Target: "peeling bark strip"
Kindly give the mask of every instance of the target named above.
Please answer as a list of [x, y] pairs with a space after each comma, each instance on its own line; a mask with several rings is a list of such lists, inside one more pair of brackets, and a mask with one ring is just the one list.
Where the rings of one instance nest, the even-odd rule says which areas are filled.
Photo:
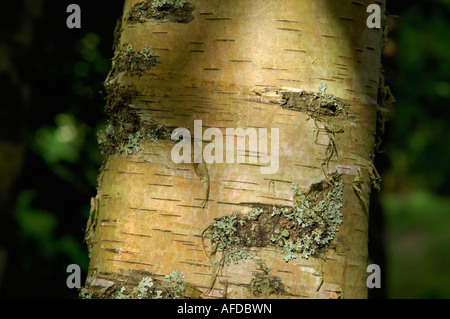
[[130, 11], [127, 21], [132, 24], [139, 23], [143, 23], [147, 20], [151, 19], [160, 20], [164, 22], [185, 23], [191, 22], [194, 18], [193, 14], [194, 8], [192, 5], [184, 0], [149, 0], [135, 4]]
[[349, 111], [348, 108], [349, 105], [340, 100], [339, 100], [332, 95], [326, 92], [327, 87], [324, 83], [319, 86], [319, 92], [309, 92], [299, 89], [275, 88], [265, 88], [252, 91], [263, 101], [269, 103], [279, 104], [282, 108], [290, 110], [303, 112], [320, 116], [347, 116]]

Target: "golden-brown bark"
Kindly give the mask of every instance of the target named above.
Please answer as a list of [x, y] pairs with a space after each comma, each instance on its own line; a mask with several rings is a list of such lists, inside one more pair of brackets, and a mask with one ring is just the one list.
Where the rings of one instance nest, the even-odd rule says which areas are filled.
[[[126, 1], [113, 69], [106, 83], [112, 91], [108, 108], [110, 115], [110, 132], [102, 137], [106, 159], [99, 178], [97, 209], [93, 209], [87, 240], [91, 248], [91, 259], [86, 288], [111, 297], [124, 285], [136, 283], [147, 275], [163, 285], [164, 277], [174, 270], [184, 274], [189, 289], [188, 296], [242, 298], [261, 297], [253, 288], [256, 278], [261, 278], [264, 266], [271, 267], [270, 278], [282, 284], [283, 289], [270, 291], [261, 296], [283, 298], [367, 298], [366, 280], [368, 228], [368, 199], [370, 195], [369, 161], [374, 142], [377, 97], [380, 72], [381, 30], [366, 28], [366, 8], [370, 1], [294, 1], [288, 0], [190, 1], [176, 14], [144, 15], [156, 11], [137, 0]], [[248, 248], [255, 256], [218, 268], [219, 254], [212, 253], [213, 245], [204, 232], [217, 220], [236, 211], [243, 216], [257, 206], [291, 207], [295, 204], [292, 184], [296, 182], [303, 191], [324, 178], [324, 174], [339, 171], [344, 182], [342, 216], [343, 221], [330, 244], [321, 250], [322, 254], [285, 261], [280, 247], [272, 244]], [[180, 126], [194, 132], [194, 120], [202, 120], [203, 128], [219, 127], [225, 136], [225, 128], [279, 128], [279, 171], [274, 174], [260, 174], [261, 163], [249, 163], [249, 157], [257, 155], [246, 152], [246, 163], [206, 163], [210, 187], [208, 204], [204, 208], [205, 186], [192, 163], [175, 164], [171, 159], [172, 141], [162, 137], [157, 143], [148, 138], [139, 140], [139, 146], [124, 147], [127, 136], [143, 128], [155, 131], [155, 122], [169, 132]], [[300, 90], [310, 97], [317, 95], [321, 84], [327, 84], [327, 91], [345, 104], [345, 113], [315, 114], [295, 105]]]

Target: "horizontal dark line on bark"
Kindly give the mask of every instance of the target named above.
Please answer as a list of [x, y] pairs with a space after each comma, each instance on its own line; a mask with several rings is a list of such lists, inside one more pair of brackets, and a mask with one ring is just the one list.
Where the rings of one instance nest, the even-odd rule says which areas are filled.
[[134, 233], [126, 232], [122, 232], [122, 234], [124, 234], [134, 236], [141, 237], [152, 238], [152, 236], [151, 235], [147, 235]]
[[250, 63], [253, 61], [247, 60], [230, 60], [230, 62], [245, 63]]
[[241, 206], [246, 206], [241, 204], [243, 203], [239, 203], [225, 202], [218, 201], [215, 203], [225, 205]]
[[119, 221], [118, 220], [106, 219], [102, 219], [101, 222], [104, 223], [102, 222], [107, 222], [118, 223]]
[[352, 57], [348, 57], [340, 55], [337, 57], [350, 60], [354, 60], [353, 59]]
[[203, 12], [199, 13], [199, 15], [212, 15], [215, 13], [209, 12]]
[[165, 233], [169, 233], [173, 234], [174, 233], [170, 230], [165, 230], [156, 228], [152, 228], [152, 230], [161, 232]]
[[127, 160], [127, 163], [141, 164], [145, 164], [148, 162], [144, 161], [129, 160]]
[[180, 215], [172, 214], [160, 213], [159, 215], [163, 216], [172, 217], [176, 217], [178, 218], [182, 216]]
[[176, 233], [172, 233], [177, 236], [182, 236], [187, 237], [191, 235], [186, 234]]
[[113, 259], [108, 259], [108, 261], [119, 262], [131, 264], [137, 264], [149, 266], [153, 267], [154, 266], [153, 264], [138, 262], [129, 261]]
[[148, 183], [147, 185], [154, 186], [169, 187], [174, 187], [173, 185], [163, 184]]
[[339, 17], [340, 20], [352, 22], [355, 20], [351, 18], [349, 18], [343, 17]]
[[252, 163], [238, 163], [238, 164], [247, 166], [260, 167], [265, 167], [264, 165]]
[[207, 268], [211, 268], [211, 265], [197, 263], [184, 261], [179, 261], [179, 263], [187, 264], [195, 266]]
[[125, 251], [122, 250], [118, 248], [101, 248], [105, 251], [113, 253], [127, 254], [134, 255], [138, 255], [138, 253], [137, 252]]
[[250, 182], [235, 180], [223, 180], [221, 181], [226, 182], [241, 183], [246, 184], [259, 185], [259, 183]]
[[262, 69], [267, 70], [282, 71], [289, 71], [286, 69], [274, 68], [266, 67], [262, 67]]
[[156, 176], [167, 177], [171, 177], [172, 175], [167, 174], [155, 173], [152, 175]]
[[129, 209], [134, 210], [139, 210], [144, 211], [155, 212], [158, 211], [154, 209], [138, 208], [132, 207], [128, 207]]
[[241, 191], [247, 191], [252, 192], [255, 190], [251, 190], [239, 188], [229, 187], [225, 186], [224, 189], [229, 189]]
[[292, 52], [305, 53], [308, 51], [303, 50], [293, 49], [282, 49], [285, 51]]
[[215, 39], [215, 41], [220, 42], [233, 42], [237, 40], [233, 39]]
[[179, 240], [174, 240], [175, 242], [186, 243], [191, 244], [195, 244], [195, 243], [191, 241]]
[[144, 173], [129, 172], [119, 171], [118, 172], [119, 174], [123, 174], [138, 175], [144, 175]]
[[370, 47], [366, 47], [367, 49], [371, 51], [375, 51], [375, 48]]
[[285, 28], [277, 28], [278, 30], [289, 31], [297, 32], [301, 32], [301, 30], [299, 29]]
[[293, 23], [298, 23], [297, 21], [291, 20], [279, 19], [275, 20], [278, 22]]
[[285, 198], [270, 197], [268, 196], [258, 196], [256, 197], [267, 199], [277, 200], [281, 201], [285, 201], [292, 202], [292, 200]]
[[151, 33], [155, 34], [168, 34], [168, 32], [162, 31], [155, 31]]
[[221, 69], [218, 68], [204, 68], [205, 71], [217, 71]]
[[285, 270], [275, 269], [274, 270], [274, 271], [282, 273], [292, 273], [292, 271]]
[[277, 179], [264, 178], [264, 180], [267, 180], [276, 182], [280, 182], [285, 183], [292, 184], [292, 181], [281, 180]]
[[160, 200], [166, 201], [181, 202], [181, 200], [174, 199], [160, 198], [156, 198], [152, 197], [151, 199]]
[[321, 37], [326, 38], [337, 38], [335, 36], [329, 35], [320, 35]]
[[189, 52], [199, 53], [203, 53], [206, 51], [202, 50], [191, 50]]

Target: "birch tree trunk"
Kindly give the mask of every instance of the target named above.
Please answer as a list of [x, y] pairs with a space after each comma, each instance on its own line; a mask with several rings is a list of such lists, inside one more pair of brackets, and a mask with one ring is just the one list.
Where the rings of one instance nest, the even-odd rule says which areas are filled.
[[[116, 42], [112, 70], [105, 83], [109, 93], [107, 106], [108, 126], [98, 137], [106, 160], [99, 174], [98, 196], [92, 200], [91, 216], [87, 224], [86, 240], [90, 250], [90, 266], [87, 280], [81, 294], [85, 297], [124, 298], [156, 297], [219, 298], [367, 298], [368, 226], [368, 203], [370, 191], [369, 163], [375, 142], [377, 96], [379, 87], [382, 31], [366, 27], [368, 1], [243, 0], [235, 1], [164, 0], [152, 1], [126, 0], [124, 14], [115, 32]], [[203, 136], [203, 143], [193, 140], [192, 147], [203, 145], [203, 152], [208, 154], [215, 145], [216, 159], [221, 158], [223, 162], [175, 163], [171, 154], [175, 144], [170, 138], [174, 128], [187, 128], [194, 136], [194, 120], [202, 120], [203, 133], [207, 128], [218, 128], [223, 135]], [[236, 145], [246, 136], [231, 137], [226, 128], [255, 129], [259, 138], [269, 138], [267, 152], [259, 147], [255, 152], [251, 136], [245, 140], [245, 163], [239, 163]], [[271, 133], [278, 129], [278, 170], [272, 174], [261, 174], [261, 168], [275, 164], [262, 161], [265, 155], [276, 154], [277, 139]], [[224, 155], [234, 147], [233, 163], [227, 163]]]

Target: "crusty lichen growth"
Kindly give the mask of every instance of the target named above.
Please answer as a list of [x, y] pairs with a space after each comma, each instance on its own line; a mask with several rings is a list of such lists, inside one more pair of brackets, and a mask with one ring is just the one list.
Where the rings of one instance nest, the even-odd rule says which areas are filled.
[[130, 23], [144, 23], [150, 19], [158, 20], [162, 22], [187, 23], [191, 22], [194, 18], [193, 13], [194, 7], [185, 0], [146, 0], [138, 3], [133, 6], [130, 11], [127, 20]]
[[247, 214], [243, 216], [234, 211], [232, 215], [220, 218], [204, 232], [204, 236], [209, 235], [211, 242], [215, 247], [213, 251], [222, 252], [222, 259], [219, 265], [229, 265], [232, 260], [236, 265], [242, 259], [254, 257], [251, 247], [263, 247], [269, 245], [276, 245], [280, 247], [286, 262], [299, 256], [305, 258], [314, 255], [332, 241], [342, 221], [342, 215], [341, 211], [344, 183], [338, 172], [331, 174], [325, 179], [311, 185], [309, 189], [304, 192], [295, 184], [293, 185], [294, 193], [294, 205], [290, 207], [258, 204]]
[[186, 2], [186, 0], [153, 0], [151, 4], [152, 9], [156, 11], [157, 9], [162, 7], [165, 5], [173, 6], [175, 8], [179, 8], [183, 6]]
[[255, 256], [252, 252], [244, 248], [245, 243], [243, 238], [237, 236], [237, 227], [243, 225], [244, 221], [238, 218], [236, 211], [230, 216], [225, 216], [213, 224], [211, 231], [211, 242], [217, 245], [216, 250], [223, 253], [223, 262], [228, 266], [232, 260], [234, 264], [237, 264], [239, 260], [240, 260]]
[[128, 44], [125, 50], [120, 50], [113, 59], [115, 67], [118, 72], [127, 72], [132, 75], [142, 75], [146, 71], [150, 69], [158, 64], [158, 58], [155, 54], [152, 46], [145, 45], [143, 49], [139, 51], [134, 51], [132, 45]]
[[253, 273], [252, 279], [250, 283], [250, 289], [253, 295], [257, 297], [267, 297], [274, 294], [288, 294], [285, 290], [284, 284], [279, 276], [270, 275], [271, 267], [266, 267], [264, 259], [259, 261], [260, 266], [259, 270], [262, 270], [262, 272], [257, 271]]
[[152, 123], [150, 124], [141, 124], [141, 128], [136, 130], [135, 126], [128, 123], [128, 125], [124, 119], [120, 119], [116, 121], [110, 121], [105, 130], [97, 132], [98, 142], [102, 150], [102, 152], [108, 154], [113, 152], [122, 153], [128, 156], [134, 153], [137, 153], [143, 149], [140, 144], [142, 140], [149, 140], [154, 143], [158, 143], [159, 139], [168, 139], [170, 136], [170, 132], [161, 124]]
[[165, 275], [163, 280], [153, 278], [150, 276], [145, 276], [136, 278], [131, 275], [125, 282], [121, 280], [107, 288], [99, 289], [88, 285], [81, 288], [79, 296], [83, 299], [90, 299], [94, 298], [105, 299], [175, 299], [184, 298], [187, 283], [185, 283], [185, 276], [176, 270], [168, 275]]
[[337, 227], [342, 223], [342, 215], [341, 210], [343, 198], [343, 190], [344, 182], [340, 179], [340, 175], [336, 172], [329, 175], [327, 179], [311, 185], [308, 191], [304, 194], [296, 184], [293, 185], [294, 193], [294, 205], [293, 210], [284, 215], [290, 220], [295, 220], [294, 227], [297, 231], [296, 233], [301, 235], [291, 239], [292, 229], [287, 237], [286, 229], [282, 230], [277, 229], [271, 240], [283, 248], [284, 257], [285, 261], [296, 258], [296, 254], [300, 254], [304, 258], [315, 254], [316, 250], [326, 246], [333, 240], [338, 229]]
[[169, 275], [165, 275], [165, 280], [168, 286], [168, 289], [170, 294], [173, 299], [178, 299], [182, 297], [184, 293], [185, 289], [185, 276], [181, 273], [176, 270], [175, 270]]
[[143, 277], [136, 287], [129, 293], [124, 293], [126, 289], [125, 287], [122, 287], [117, 294], [115, 298], [118, 299], [161, 299], [162, 290], [158, 290], [152, 289], [153, 285], [153, 281], [151, 277]]

